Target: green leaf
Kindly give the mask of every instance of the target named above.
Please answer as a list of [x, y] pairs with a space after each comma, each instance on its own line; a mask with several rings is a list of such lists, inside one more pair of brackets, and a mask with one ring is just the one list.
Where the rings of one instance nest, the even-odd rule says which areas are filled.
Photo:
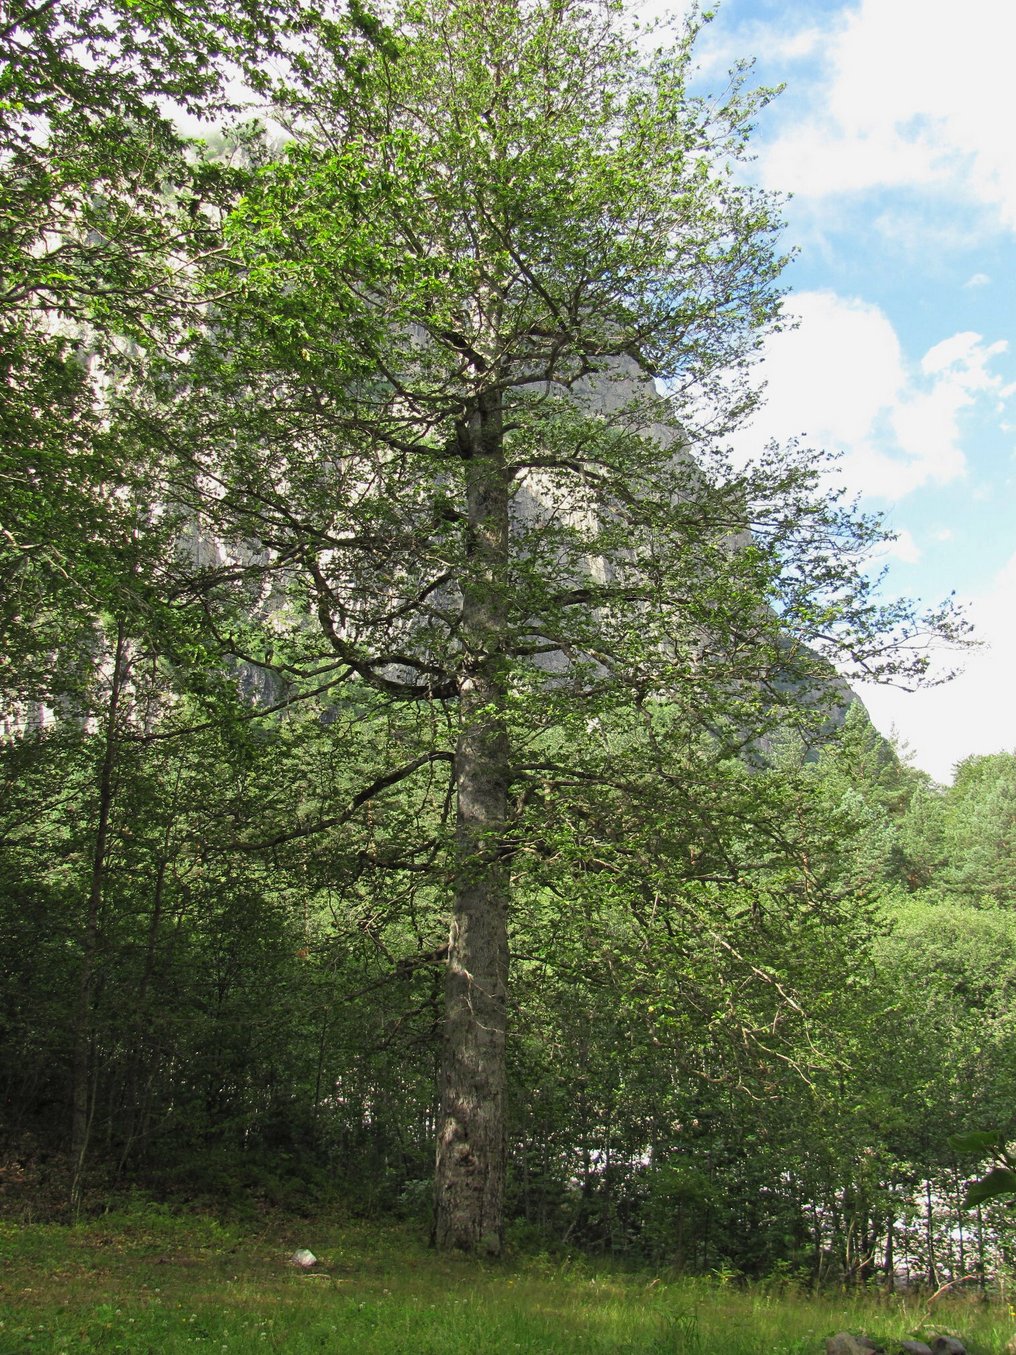
[[1005, 1195], [1016, 1194], [1016, 1172], [1004, 1167], [996, 1167], [980, 1180], [969, 1185], [966, 1191], [963, 1203], [963, 1208], [971, 1208], [997, 1197]]
[[1002, 1149], [1004, 1145], [1004, 1139], [998, 1131], [979, 1130], [960, 1134], [950, 1135], [947, 1141], [950, 1148], [956, 1153], [976, 1153], [983, 1154]]

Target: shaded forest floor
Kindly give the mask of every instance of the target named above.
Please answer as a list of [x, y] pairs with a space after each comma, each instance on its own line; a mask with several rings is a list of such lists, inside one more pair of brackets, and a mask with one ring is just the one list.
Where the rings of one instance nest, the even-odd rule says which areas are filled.
[[[73, 1227], [0, 1222], [0, 1351], [2, 1355], [94, 1351], [139, 1355], [175, 1355], [179, 1352], [329, 1351], [331, 1355], [580, 1355], [822, 1355], [825, 1337], [837, 1330], [864, 1331], [887, 1343], [933, 1331], [956, 1332], [972, 1355], [1000, 1355], [1015, 1326], [1010, 1308], [941, 1298], [930, 1315], [923, 1300], [803, 1295], [772, 1284], [743, 1289], [718, 1282], [614, 1267], [584, 1258], [516, 1257], [496, 1266], [436, 1257], [415, 1228], [335, 1219], [273, 1219], [253, 1227], [224, 1225], [205, 1215], [183, 1215], [146, 1204]], [[287, 1260], [297, 1247], [309, 1247], [319, 1259], [318, 1267], [304, 1273]]]

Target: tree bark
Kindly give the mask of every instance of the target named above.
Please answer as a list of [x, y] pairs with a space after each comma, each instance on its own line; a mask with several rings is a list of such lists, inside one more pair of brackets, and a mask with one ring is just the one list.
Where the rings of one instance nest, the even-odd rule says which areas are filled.
[[502, 1247], [506, 1146], [505, 1115], [509, 873], [504, 851], [508, 814], [509, 746], [504, 715], [507, 678], [504, 651], [507, 605], [506, 588], [509, 551], [509, 481], [503, 458], [500, 395], [480, 395], [458, 429], [459, 448], [464, 457], [468, 522], [466, 575], [462, 581], [461, 633], [464, 655], [459, 683], [459, 729], [455, 757], [456, 797], [456, 867], [445, 988], [444, 1041], [435, 1182], [435, 1242], [440, 1249], [499, 1255]]

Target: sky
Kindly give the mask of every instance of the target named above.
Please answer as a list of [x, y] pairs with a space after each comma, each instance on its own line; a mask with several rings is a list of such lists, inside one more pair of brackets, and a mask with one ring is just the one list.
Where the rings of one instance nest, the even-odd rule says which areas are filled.
[[771, 338], [763, 356], [768, 403], [741, 437], [745, 447], [792, 436], [841, 454], [836, 475], [865, 510], [883, 513], [897, 539], [887, 550], [886, 596], [904, 594], [933, 606], [953, 591], [964, 604], [982, 648], [941, 658], [942, 666], [960, 662], [965, 672], [949, 683], [914, 693], [867, 685], [856, 688], [878, 729], [897, 738], [915, 765], [947, 785], [957, 762], [970, 755], [1016, 750], [1016, 124], [1012, 55], [1016, 48], [1016, 6], [1005, 0], [849, 0], [723, 0], [696, 44], [702, 83], [719, 92], [734, 60], [755, 56], [754, 82], [786, 87], [759, 117], [751, 179], [785, 194], [786, 245], [799, 251], [784, 276], [798, 328]]

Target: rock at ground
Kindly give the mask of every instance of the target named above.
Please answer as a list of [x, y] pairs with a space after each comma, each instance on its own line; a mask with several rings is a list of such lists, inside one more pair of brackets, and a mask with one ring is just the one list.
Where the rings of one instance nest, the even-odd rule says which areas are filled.
[[317, 1264], [317, 1259], [312, 1252], [304, 1248], [296, 1250], [289, 1259], [292, 1264], [303, 1269], [309, 1269]]
[[885, 1355], [884, 1348], [865, 1336], [857, 1336], [843, 1331], [827, 1339], [826, 1344], [826, 1355]]
[[931, 1344], [932, 1355], [966, 1355], [966, 1349], [963, 1343], [954, 1337], [941, 1335], [934, 1338]]
[[915, 1340], [905, 1340], [900, 1343], [900, 1355], [933, 1355], [932, 1348], [923, 1341]]

